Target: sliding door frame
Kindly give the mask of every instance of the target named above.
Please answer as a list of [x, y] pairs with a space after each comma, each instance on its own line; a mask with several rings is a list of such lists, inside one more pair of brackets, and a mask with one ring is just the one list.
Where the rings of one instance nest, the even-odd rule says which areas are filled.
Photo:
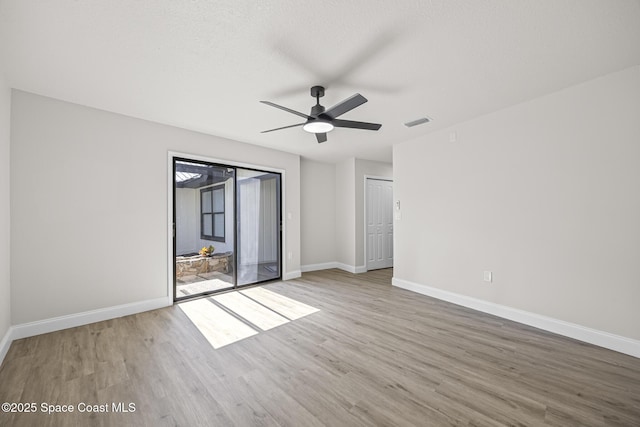
[[[240, 221], [237, 220], [242, 213], [240, 191], [241, 183], [236, 174], [235, 189], [235, 213], [236, 227], [234, 227], [235, 243], [236, 253], [234, 258], [237, 271], [236, 273], [240, 272], [239, 262], [240, 256], [241, 239], [239, 239]], [[278, 222], [276, 227], [277, 243], [282, 249], [283, 235], [282, 229], [283, 223], [283, 218], [282, 214], [283, 208], [281, 201], [282, 185], [282, 175], [278, 173], [276, 180], [277, 188], [276, 192], [277, 220]], [[236, 288], [258, 284], [275, 280], [270, 278], [261, 280], [247, 284], [239, 284], [239, 280], [236, 276]], [[283, 252], [282, 250], [278, 261], [278, 265], [280, 280], [283, 276]], [[251, 171], [272, 173], [274, 172], [257, 169], [247, 168], [236, 168], [236, 172], [241, 169]], [[263, 176], [254, 177], [260, 181], [268, 179]]]
[[[286, 194], [285, 187], [286, 177], [285, 170], [269, 166], [252, 164], [224, 159], [220, 159], [180, 152], [168, 151], [167, 176], [167, 266], [167, 295], [174, 305], [176, 303], [175, 286], [175, 231], [175, 184], [174, 161], [179, 160], [212, 163], [210, 164], [280, 174], [280, 186], [279, 209], [280, 213], [279, 224], [280, 256], [280, 280], [285, 276], [287, 258], [285, 257], [286, 251], [286, 221], [283, 221], [283, 214], [286, 204]], [[237, 246], [237, 210], [234, 206], [234, 246]], [[234, 271], [234, 285], [232, 289], [237, 289], [237, 272]], [[236, 254], [234, 249], [234, 270], [236, 267]], [[233, 186], [237, 191], [237, 182]]]

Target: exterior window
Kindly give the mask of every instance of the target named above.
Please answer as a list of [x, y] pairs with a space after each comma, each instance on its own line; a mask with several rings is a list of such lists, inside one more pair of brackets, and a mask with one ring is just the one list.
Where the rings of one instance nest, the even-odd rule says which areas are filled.
[[225, 242], [225, 195], [224, 186], [217, 186], [215, 187], [209, 187], [201, 190], [200, 198], [201, 214], [201, 239], [210, 240]]

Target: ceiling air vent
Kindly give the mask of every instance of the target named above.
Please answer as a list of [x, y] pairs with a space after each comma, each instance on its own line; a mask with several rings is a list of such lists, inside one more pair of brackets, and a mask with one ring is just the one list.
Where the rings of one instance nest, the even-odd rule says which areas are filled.
[[416, 126], [422, 124], [427, 123], [431, 121], [431, 119], [425, 116], [409, 122], [404, 123], [405, 126], [410, 127]]

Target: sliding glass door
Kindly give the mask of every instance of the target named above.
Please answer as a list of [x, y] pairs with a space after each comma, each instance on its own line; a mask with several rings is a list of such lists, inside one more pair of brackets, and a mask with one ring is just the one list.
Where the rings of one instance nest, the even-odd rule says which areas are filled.
[[244, 169], [237, 169], [237, 196], [236, 200], [237, 222], [237, 282], [240, 286], [274, 279], [281, 277], [280, 266], [280, 256], [281, 252], [280, 229], [280, 174]]
[[173, 218], [174, 240], [174, 301], [274, 279], [281, 278], [280, 187], [280, 174], [270, 172], [246, 169], [183, 158], [174, 158]]

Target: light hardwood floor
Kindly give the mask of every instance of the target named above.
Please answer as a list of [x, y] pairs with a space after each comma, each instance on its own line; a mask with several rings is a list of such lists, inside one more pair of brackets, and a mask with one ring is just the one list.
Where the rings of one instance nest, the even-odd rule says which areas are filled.
[[[117, 426], [132, 425], [165, 426], [278, 426], [418, 426], [471, 425], [640, 426], [640, 360], [390, 286], [392, 270], [382, 270], [356, 275], [336, 270], [306, 273], [300, 279], [266, 285], [267, 289], [320, 310], [215, 350], [177, 306], [15, 341], [0, 368], [0, 402], [37, 403], [38, 413], [0, 413], [1, 426]], [[42, 403], [76, 405], [75, 413], [45, 415], [40, 412]], [[78, 413], [77, 404], [109, 404], [110, 413]], [[112, 402], [135, 403], [135, 412], [112, 413]]]

